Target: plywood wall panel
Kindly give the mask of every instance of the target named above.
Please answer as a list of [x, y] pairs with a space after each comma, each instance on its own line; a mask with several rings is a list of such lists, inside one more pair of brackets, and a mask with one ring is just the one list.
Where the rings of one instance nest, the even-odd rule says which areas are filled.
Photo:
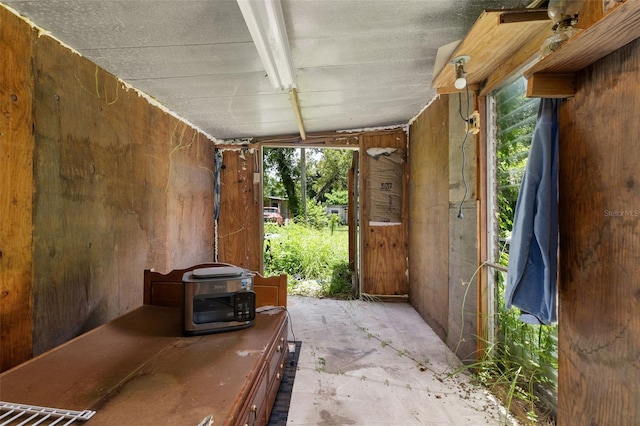
[[[169, 270], [181, 269], [201, 263], [213, 261], [214, 232], [213, 225], [213, 212], [214, 180], [213, 161], [215, 145], [202, 134], [191, 129], [184, 123], [179, 123], [169, 144], [171, 150], [169, 154], [169, 169], [168, 215], [171, 219], [168, 223]], [[197, 236], [197, 244], [190, 243]]]
[[462, 360], [475, 359], [478, 312], [477, 307], [477, 281], [475, 273], [479, 264], [478, 253], [477, 188], [477, 148], [476, 135], [466, 133], [465, 121], [459, 115], [467, 116], [467, 111], [473, 112], [475, 101], [472, 93], [469, 99], [465, 95], [450, 95], [449, 108], [449, 282], [449, 326], [447, 344]]
[[560, 172], [559, 176], [560, 212], [560, 243], [558, 425], [609, 424], [623, 425], [640, 424], [640, 315], [640, 182], [640, 151], [637, 113], [640, 109], [640, 40], [636, 40], [579, 73], [577, 95], [562, 106], [560, 112]]
[[[143, 180], [135, 177], [136, 163], [133, 157], [133, 145], [142, 141], [133, 139], [127, 130], [141, 117], [143, 105], [132, 91], [127, 93], [117, 80], [94, 65], [70, 53], [56, 41], [48, 37], [39, 37], [36, 58], [35, 129], [36, 133], [34, 215], [34, 353], [40, 353], [121, 314], [120, 296], [131, 299], [127, 293], [139, 293], [130, 274], [135, 264], [143, 270], [149, 245], [138, 223], [138, 218], [147, 213], [136, 208], [138, 197], [144, 197]], [[166, 210], [158, 205], [157, 213], [164, 215]], [[151, 259], [155, 267], [160, 259]], [[124, 313], [140, 303], [125, 308]], [[128, 287], [118, 283], [127, 280]]]
[[410, 127], [409, 162], [409, 185], [408, 190], [410, 203], [409, 220], [409, 254], [410, 302], [442, 340], [446, 340], [448, 321], [449, 293], [448, 289], [449, 235], [449, 146], [449, 96], [442, 96], [434, 101]]
[[406, 132], [401, 129], [395, 131], [376, 134], [369, 134], [361, 136], [361, 176], [362, 182], [360, 195], [361, 205], [362, 258], [361, 273], [361, 292], [366, 294], [391, 296], [400, 295], [405, 295], [409, 294], [408, 275], [408, 238], [407, 234], [408, 222], [407, 172], [406, 161], [403, 165], [402, 214], [403, 221], [399, 224], [387, 226], [372, 226], [369, 220], [371, 213], [371, 207], [369, 203], [369, 191], [374, 190], [366, 178], [372, 165], [373, 158], [367, 154], [367, 149], [388, 147], [401, 149], [406, 160], [407, 146]]
[[[254, 179], [254, 172], [260, 172], [260, 160], [261, 150], [257, 148], [221, 148], [223, 159], [223, 167], [221, 171], [220, 218], [218, 222], [218, 261], [228, 263], [248, 269], [258, 271], [262, 271], [262, 251], [263, 247], [262, 226], [262, 208], [263, 202], [260, 181]], [[263, 174], [259, 173], [260, 179]]]
[[[212, 203], [213, 173], [213, 145], [207, 137], [156, 106], [95, 65], [67, 49], [49, 36], [40, 34], [20, 18], [0, 6], [3, 70], [9, 71], [2, 84], [3, 120], [9, 119], [10, 132], [2, 131], [3, 165], [2, 194], [12, 199], [2, 217], [13, 231], [11, 244], [2, 244], [2, 364], [3, 369], [44, 351], [142, 304], [143, 270], [151, 268], [162, 271], [213, 259], [213, 212]], [[5, 151], [5, 135], [11, 137]]]
[[477, 211], [475, 201], [463, 203], [463, 219], [458, 219], [459, 207], [457, 203], [451, 205], [449, 211], [449, 280], [448, 333], [446, 343], [461, 360], [476, 360], [476, 337], [478, 316], [477, 307], [477, 281], [475, 273], [478, 266], [476, 237], [477, 233]]
[[[461, 359], [475, 359], [478, 316], [477, 301], [477, 280], [473, 279], [478, 263], [477, 177], [477, 143], [475, 135], [469, 135], [465, 141], [465, 123], [460, 117], [460, 105], [466, 116], [466, 95], [461, 98], [456, 94], [435, 99], [412, 125], [410, 131], [410, 224], [409, 251], [411, 303], [436, 332]], [[470, 98], [470, 112], [473, 111], [474, 99]], [[462, 219], [458, 216], [461, 207]]]
[[33, 169], [32, 158], [34, 149], [32, 99], [34, 85], [31, 73], [31, 62], [35, 34], [26, 23], [0, 6], [0, 46], [3, 46], [0, 69], [0, 243], [0, 337], [2, 349], [0, 353], [0, 372], [30, 358], [32, 349], [32, 251], [32, 215]]

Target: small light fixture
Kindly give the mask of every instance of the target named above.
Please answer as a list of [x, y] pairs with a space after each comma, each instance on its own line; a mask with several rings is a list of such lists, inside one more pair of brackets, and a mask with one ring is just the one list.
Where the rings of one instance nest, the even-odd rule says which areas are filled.
[[465, 56], [459, 56], [455, 58], [451, 61], [455, 68], [455, 78], [454, 87], [459, 90], [463, 89], [467, 86], [466, 71], [465, 67], [466, 63], [470, 60], [469, 56], [463, 55]]
[[574, 26], [578, 21], [579, 15], [584, 6], [585, 0], [550, 0], [548, 6], [547, 12], [553, 24], [553, 34], [544, 42], [542, 50], [542, 55], [544, 56], [558, 49], [569, 39], [574, 35]]

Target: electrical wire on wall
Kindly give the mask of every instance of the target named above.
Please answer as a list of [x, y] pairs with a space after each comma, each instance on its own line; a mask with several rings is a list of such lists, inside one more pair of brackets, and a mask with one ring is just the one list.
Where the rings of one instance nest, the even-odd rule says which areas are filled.
[[221, 188], [220, 181], [220, 171], [222, 167], [223, 158], [222, 153], [219, 149], [216, 149], [214, 160], [215, 165], [214, 170], [214, 262], [218, 262], [218, 222], [220, 210], [220, 192]]
[[459, 101], [459, 114], [461, 119], [467, 124], [465, 127], [465, 135], [463, 140], [461, 149], [462, 153], [462, 165], [461, 172], [464, 188], [464, 194], [459, 206], [459, 209], [457, 217], [459, 219], [463, 219], [462, 208], [468, 194], [468, 185], [466, 181], [465, 171], [466, 165], [466, 155], [465, 148], [469, 133], [470, 133], [470, 128], [469, 124], [470, 120], [470, 104], [469, 89], [467, 84], [466, 89], [467, 104], [466, 111], [466, 119], [462, 114], [462, 109], [461, 92], [458, 93]]

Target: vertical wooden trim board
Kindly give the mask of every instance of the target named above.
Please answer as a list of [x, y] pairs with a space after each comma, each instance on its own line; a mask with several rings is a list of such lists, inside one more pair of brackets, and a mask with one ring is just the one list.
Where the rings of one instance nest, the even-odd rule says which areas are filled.
[[0, 235], [0, 337], [2, 349], [0, 353], [0, 372], [29, 359], [32, 353], [32, 320], [33, 308], [32, 295], [33, 287], [32, 270], [33, 266], [32, 235], [33, 153], [34, 149], [33, 124], [33, 103], [34, 83], [31, 70], [35, 32], [27, 24], [0, 5], [0, 43], [1, 49], [0, 82], [0, 175], [0, 218], [2, 231]]
[[359, 268], [358, 244], [357, 240], [358, 236], [358, 218], [359, 214], [358, 197], [358, 187], [359, 151], [352, 151], [352, 159], [351, 166], [348, 172], [348, 243], [349, 268], [352, 273], [352, 289], [355, 294], [359, 294]]
[[[478, 241], [478, 266], [488, 259], [488, 231], [487, 202], [488, 197], [487, 180], [487, 155], [493, 155], [487, 152], [487, 124], [486, 97], [476, 97], [476, 108], [479, 112], [480, 120], [480, 130], [478, 139], [477, 150], [478, 154], [476, 167], [478, 172], [477, 187], [477, 209], [478, 213], [477, 217]], [[486, 348], [488, 324], [491, 314], [488, 301], [488, 272], [485, 266], [478, 271], [477, 278], [477, 317], [476, 336], [478, 336], [477, 343], [476, 359], [481, 359]]]
[[244, 268], [262, 272], [263, 239], [262, 234], [262, 210], [263, 200], [260, 181], [254, 179], [254, 172], [260, 173], [258, 156], [262, 155], [261, 150], [257, 145], [247, 148], [220, 146], [223, 158], [223, 167], [221, 171], [220, 218], [218, 224], [218, 261], [228, 263]]

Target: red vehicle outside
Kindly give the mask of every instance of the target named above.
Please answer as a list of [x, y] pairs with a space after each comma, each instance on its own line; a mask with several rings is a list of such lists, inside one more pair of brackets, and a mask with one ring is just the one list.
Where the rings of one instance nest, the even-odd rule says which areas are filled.
[[278, 225], [282, 225], [283, 223], [283, 219], [277, 207], [263, 207], [263, 220], [266, 222], [274, 222], [278, 224]]

